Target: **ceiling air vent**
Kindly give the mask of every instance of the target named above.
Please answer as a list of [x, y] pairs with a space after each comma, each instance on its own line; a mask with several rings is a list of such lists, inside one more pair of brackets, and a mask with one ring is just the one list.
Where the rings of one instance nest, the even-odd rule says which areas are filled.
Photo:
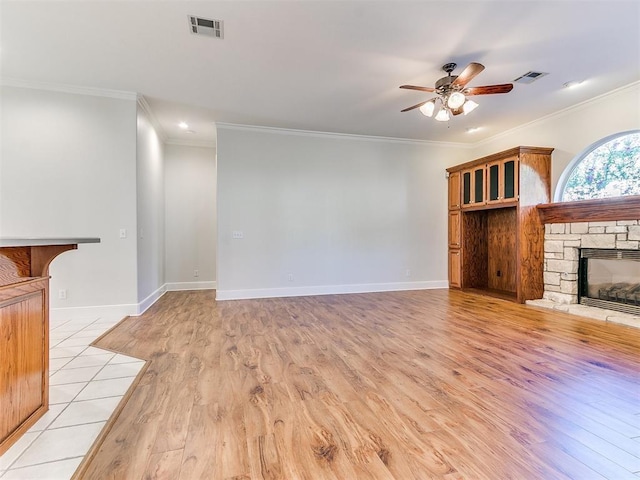
[[549, 74], [544, 72], [538, 72], [530, 71], [513, 80], [514, 83], [526, 84], [530, 84], [544, 76]]
[[190, 31], [194, 34], [209, 36], [214, 38], [223, 39], [223, 21], [219, 20], [214, 20], [188, 15]]

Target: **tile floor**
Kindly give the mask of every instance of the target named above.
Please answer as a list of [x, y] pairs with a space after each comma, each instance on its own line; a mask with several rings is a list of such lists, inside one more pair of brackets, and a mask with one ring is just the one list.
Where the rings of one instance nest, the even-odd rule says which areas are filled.
[[0, 457], [0, 480], [67, 480], [71, 477], [110, 416], [145, 363], [138, 359], [88, 346], [91, 342], [122, 319], [99, 318], [79, 320], [51, 320], [50, 325], [50, 409], [22, 438]]

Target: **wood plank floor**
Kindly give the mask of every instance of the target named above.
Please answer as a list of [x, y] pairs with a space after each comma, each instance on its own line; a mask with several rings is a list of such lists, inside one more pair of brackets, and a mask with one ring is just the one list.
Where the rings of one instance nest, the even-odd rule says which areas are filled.
[[148, 360], [148, 368], [100, 446], [76, 474], [82, 479], [316, 479], [473, 479], [580, 479], [640, 479], [640, 330], [567, 315], [457, 291], [433, 290], [427, 291], [217, 302], [213, 291], [167, 293], [144, 316], [126, 319], [96, 345]]

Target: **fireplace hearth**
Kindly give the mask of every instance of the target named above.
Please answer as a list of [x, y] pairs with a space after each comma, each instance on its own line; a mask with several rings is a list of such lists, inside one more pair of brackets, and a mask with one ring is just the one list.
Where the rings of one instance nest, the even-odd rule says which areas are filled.
[[640, 315], [640, 251], [616, 249], [600, 249], [582, 248], [580, 252], [580, 257], [578, 269], [578, 300], [580, 304], [622, 312], [634, 315]]

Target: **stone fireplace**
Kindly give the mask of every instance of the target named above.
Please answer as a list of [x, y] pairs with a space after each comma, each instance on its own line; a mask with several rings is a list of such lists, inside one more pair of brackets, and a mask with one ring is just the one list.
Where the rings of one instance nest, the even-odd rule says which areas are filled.
[[[555, 215], [556, 210], [571, 208], [570, 204], [550, 204], [541, 208], [541, 215], [545, 224], [544, 261], [544, 293], [542, 299], [527, 301], [531, 305], [555, 309], [583, 316], [630, 325], [640, 328], [640, 249], [640, 210], [636, 207], [624, 213], [615, 208], [596, 208], [601, 201], [574, 202], [579, 212], [570, 211]], [[621, 216], [629, 218], [630, 214], [635, 215], [634, 219], [615, 219]], [[585, 268], [589, 268], [590, 286]], [[580, 221], [582, 216], [591, 221]], [[614, 219], [602, 221], [609, 216]]]

